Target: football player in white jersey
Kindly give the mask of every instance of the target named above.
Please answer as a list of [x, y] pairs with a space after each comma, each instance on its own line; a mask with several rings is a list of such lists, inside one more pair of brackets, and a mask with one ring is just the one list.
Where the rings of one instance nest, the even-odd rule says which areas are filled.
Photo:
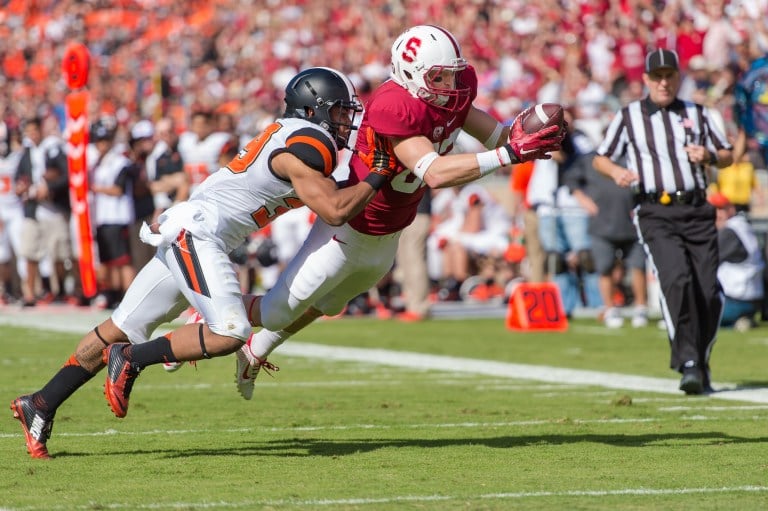
[[189, 129], [179, 135], [178, 149], [184, 163], [184, 171], [188, 177], [192, 191], [203, 182], [219, 168], [218, 157], [223, 147], [228, 141], [231, 134], [223, 131], [217, 131], [214, 122], [214, 117], [212, 113], [201, 110], [192, 112]]
[[16, 193], [15, 180], [16, 171], [21, 155], [21, 136], [19, 131], [12, 129], [4, 122], [0, 121], [0, 304], [10, 298], [11, 288], [11, 276], [14, 271], [10, 265], [15, 254], [17, 262], [16, 271], [21, 278], [26, 277], [26, 262], [21, 256], [20, 251], [22, 226], [24, 218], [22, 201]]
[[[85, 335], [67, 362], [40, 391], [14, 399], [10, 406], [22, 425], [29, 454], [36, 458], [48, 458], [47, 444], [56, 410], [73, 393], [107, 364], [110, 383], [104, 391], [116, 416], [123, 417], [127, 413], [128, 397], [136, 376], [147, 359], [177, 362], [230, 354], [242, 346], [252, 332], [236, 273], [227, 255], [251, 233], [292, 208], [306, 205], [328, 224], [339, 225], [358, 212], [391, 177], [390, 169], [378, 169], [354, 186], [339, 189], [330, 176], [336, 166], [339, 150], [347, 145], [357, 115], [363, 108], [349, 79], [331, 68], [310, 68], [299, 73], [286, 85], [286, 113], [248, 143], [228, 165], [218, 170], [196, 189], [189, 200], [167, 209], [152, 226], [144, 225], [141, 239], [157, 247], [156, 256], [140, 271], [112, 316]], [[165, 336], [147, 342], [157, 326], [175, 319], [190, 305], [200, 312], [207, 323], [185, 325]], [[171, 352], [170, 338], [195, 348], [190, 351]]]

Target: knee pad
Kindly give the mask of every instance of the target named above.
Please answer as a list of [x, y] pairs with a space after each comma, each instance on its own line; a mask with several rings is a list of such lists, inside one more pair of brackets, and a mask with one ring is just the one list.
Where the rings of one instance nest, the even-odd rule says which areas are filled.
[[544, 260], [544, 270], [545, 274], [548, 273], [556, 274], [563, 273], [566, 269], [566, 265], [564, 260], [563, 255], [557, 252], [546, 252], [546, 256]]
[[579, 264], [583, 272], [588, 273], [595, 273], [595, 268], [594, 261], [590, 250], [578, 250], [578, 256]]

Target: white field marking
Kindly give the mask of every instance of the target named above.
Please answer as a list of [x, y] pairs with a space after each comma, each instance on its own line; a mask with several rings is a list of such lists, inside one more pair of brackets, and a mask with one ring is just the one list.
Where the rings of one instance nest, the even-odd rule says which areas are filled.
[[[492, 376], [552, 383], [599, 386], [609, 388], [681, 395], [678, 379], [656, 378], [605, 372], [510, 363], [487, 360], [471, 359], [447, 356], [385, 350], [327, 346], [295, 341], [284, 344], [277, 348], [281, 354], [326, 360], [354, 361], [415, 368], [479, 374]], [[709, 395], [710, 398], [764, 403], [768, 403], [768, 389], [737, 389], [734, 384], [715, 383], [715, 388], [723, 389]]]
[[[260, 500], [184, 502], [143, 504], [129, 503], [99, 503], [107, 509], [228, 509], [265, 507], [303, 506], [312, 507], [323, 506], [391, 504], [401, 502], [433, 502], [454, 501], [469, 502], [481, 500], [545, 499], [549, 498], [572, 497], [652, 496], [735, 493], [761, 493], [768, 492], [768, 486], [738, 486], [736, 487], [704, 488], [629, 488], [610, 490], [577, 490], [553, 491], [509, 492], [468, 495], [409, 495], [374, 498], [320, 499], [301, 500], [297, 499], [280, 499]], [[91, 503], [77, 506], [66, 505], [40, 507], [28, 506], [17, 508], [3, 508], [3, 511], [35, 511], [41, 509], [51, 510], [94, 509]]]
[[764, 410], [768, 409], [768, 406], [755, 405], [753, 406], [702, 406], [698, 407], [684, 406], [680, 406], [660, 407], [656, 410], [663, 412], [672, 412], [696, 410], [699, 411], [734, 411], [738, 410], [742, 411], [747, 410]]
[[[657, 378], [606, 372], [500, 362], [495, 361], [387, 350], [328, 346], [296, 341], [292, 341], [277, 347], [280, 353], [292, 356], [326, 360], [348, 361], [406, 367], [416, 370], [434, 370], [485, 375], [562, 384], [587, 385], [618, 389], [681, 395], [676, 379]], [[768, 403], [768, 388], [738, 388], [732, 383], [713, 382], [718, 392], [708, 395], [709, 398], [760, 403]], [[71, 314], [57, 316], [55, 324], [49, 326], [60, 331], [73, 331], [82, 332], [99, 322], [95, 321], [82, 325], [88, 321], [88, 315]], [[39, 327], [41, 320], [39, 315], [26, 314], [0, 315], [0, 324], [35, 327]]]
[[670, 397], [669, 398], [663, 397], [632, 397], [633, 403], [655, 403], [672, 402], [679, 403], [681, 399]]
[[[113, 429], [91, 432], [58, 432], [56, 437], [93, 437], [116, 436], [191, 435], [218, 433], [233, 434], [253, 433], [257, 434], [276, 433], [371, 430], [414, 429], [412, 430], [447, 429], [509, 428], [514, 427], [521, 428], [547, 426], [595, 425], [614, 424], [638, 424], [662, 422], [666, 420], [658, 418], [600, 419], [577, 419], [562, 418], [546, 420], [531, 420], [496, 422], [429, 423], [388, 425], [372, 424], [350, 424], [334, 426], [304, 426], [247, 428], [202, 429], [190, 429], [123, 431]], [[765, 417], [755, 416], [743, 417], [710, 417], [700, 416], [675, 417], [674, 421], [689, 421], [704, 422], [713, 421], [724, 422], [764, 421]], [[21, 433], [0, 433], [0, 439], [20, 438]]]
[[[474, 385], [474, 389], [481, 390], [499, 391], [508, 390], [518, 390], [531, 392], [536, 391], [554, 390], [548, 394], [555, 395], [567, 395], [571, 394], [586, 395], [594, 395], [595, 393], [580, 392], [577, 389], [585, 387], [576, 385], [556, 385], [552, 384], [538, 385], [517, 385], [512, 383], [508, 384], [501, 383], [491, 384], [481, 384]], [[606, 394], [616, 395], [615, 391], [605, 391]], [[548, 395], [543, 393], [537, 395], [542, 396]]]

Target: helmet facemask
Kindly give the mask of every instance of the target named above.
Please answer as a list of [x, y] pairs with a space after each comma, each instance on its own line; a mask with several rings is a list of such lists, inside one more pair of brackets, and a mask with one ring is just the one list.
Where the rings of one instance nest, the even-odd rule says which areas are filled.
[[352, 131], [358, 127], [354, 124], [357, 113], [364, 111], [362, 105], [354, 95], [351, 101], [340, 100], [332, 102], [323, 102], [322, 98], [318, 98], [318, 103], [322, 103], [317, 108], [313, 109], [314, 113], [307, 117], [308, 120], [319, 125], [333, 136], [339, 149], [347, 147], [348, 141]]
[[469, 99], [469, 88], [463, 86], [459, 80], [459, 73], [466, 68], [466, 60], [463, 64], [459, 63], [449, 66], [442, 66], [436, 65], [429, 69], [423, 76], [425, 86], [418, 91], [418, 96], [422, 99], [435, 106], [451, 111], [456, 111], [464, 108]]
[[460, 73], [467, 68], [468, 63], [462, 56], [458, 44], [453, 36], [443, 28], [427, 25], [413, 27], [402, 34], [392, 46], [392, 79], [403, 86], [414, 96], [436, 107], [450, 111], [459, 111], [466, 107], [470, 99], [470, 88], [464, 85], [459, 78]]
[[318, 67], [305, 70], [292, 79], [286, 88], [286, 108], [285, 117], [291, 117], [302, 118], [318, 125], [331, 134], [339, 149], [347, 146], [352, 129], [356, 129], [354, 121], [356, 114], [363, 111], [363, 107], [356, 94], [354, 87], [344, 74], [329, 68]]

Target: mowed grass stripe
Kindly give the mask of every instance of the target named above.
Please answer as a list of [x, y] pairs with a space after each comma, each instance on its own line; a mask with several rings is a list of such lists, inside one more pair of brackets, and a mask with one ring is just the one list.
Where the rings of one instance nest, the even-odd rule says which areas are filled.
[[[665, 422], [666, 419], [658, 418], [594, 419], [568, 418], [570, 419], [530, 420], [495, 422], [428, 423], [387, 425], [381, 424], [354, 424], [313, 426], [238, 428], [210, 429], [155, 429], [134, 431], [111, 429], [89, 432], [66, 432], [56, 433], [56, 437], [91, 437], [120, 436], [185, 435], [218, 434], [267, 433], [378, 430], [393, 430], [406, 429], [423, 430], [428, 428], [447, 429], [479, 429], [516, 427], [518, 428], [559, 425], [621, 425]], [[694, 422], [716, 422], [763, 421], [767, 418], [763, 416], [713, 417], [696, 415], [692, 416], [675, 417], [675, 422], [682, 420]], [[0, 439], [17, 438], [23, 435], [19, 433], [0, 433]]]

